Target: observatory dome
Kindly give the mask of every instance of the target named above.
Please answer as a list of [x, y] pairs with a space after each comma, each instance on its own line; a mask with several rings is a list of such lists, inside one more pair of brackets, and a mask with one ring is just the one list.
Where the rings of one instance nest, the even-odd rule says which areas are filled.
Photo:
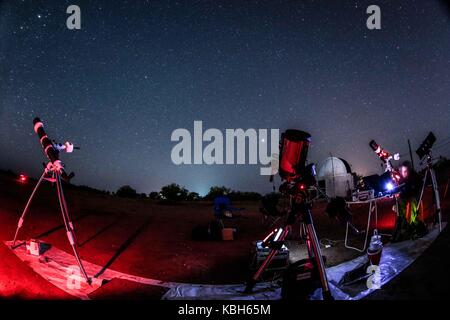
[[318, 171], [317, 176], [319, 180], [328, 177], [346, 176], [347, 174], [351, 173], [351, 170], [349, 165], [345, 160], [335, 157], [329, 157], [321, 164]]

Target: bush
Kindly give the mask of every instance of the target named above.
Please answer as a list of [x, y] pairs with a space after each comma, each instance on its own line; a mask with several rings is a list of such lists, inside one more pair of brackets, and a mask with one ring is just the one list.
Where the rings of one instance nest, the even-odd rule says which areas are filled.
[[187, 200], [192, 201], [196, 201], [201, 199], [200, 195], [196, 192], [189, 192], [187, 196]]
[[125, 185], [121, 187], [116, 191], [116, 195], [120, 197], [127, 198], [137, 198], [138, 195], [135, 189], [128, 185]]
[[222, 196], [230, 193], [230, 189], [225, 187], [226, 186], [215, 186], [211, 187], [208, 193], [205, 197], [205, 199], [212, 200], [219, 196]]
[[154, 200], [158, 200], [160, 199], [160, 195], [159, 192], [153, 191], [155, 192], [150, 192], [149, 197], [150, 199]]
[[255, 192], [251, 192], [231, 191], [230, 189], [223, 186], [213, 186], [215, 187], [211, 187], [208, 193], [205, 197], [205, 199], [209, 200], [213, 200], [217, 197], [225, 195], [230, 198], [230, 199], [235, 201], [254, 200], [260, 200], [262, 196], [259, 193]]
[[178, 201], [187, 200], [188, 194], [189, 194], [188, 190], [183, 187], [182, 187], [177, 184], [173, 183], [166, 186], [162, 187], [160, 192], [161, 198], [162, 200], [171, 201]]

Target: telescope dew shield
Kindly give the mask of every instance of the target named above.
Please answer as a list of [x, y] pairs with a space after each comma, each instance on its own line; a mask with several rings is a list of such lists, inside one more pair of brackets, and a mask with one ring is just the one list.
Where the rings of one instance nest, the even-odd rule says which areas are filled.
[[306, 161], [309, 145], [311, 140], [311, 136], [309, 133], [299, 130], [289, 129], [284, 132], [281, 137], [281, 141], [279, 167], [279, 173], [282, 179], [289, 181], [291, 181], [299, 177], [304, 170], [306, 165]]
[[372, 139], [369, 143], [369, 144], [373, 151], [377, 152], [377, 153], [379, 152], [379, 148], [381, 149], [379, 145], [373, 140]]
[[40, 142], [44, 150], [44, 152], [51, 162], [53, 163], [58, 160], [59, 160], [59, 156], [57, 151], [54, 149], [52, 141], [49, 139], [44, 129], [43, 124], [40, 118], [36, 117], [33, 121], [34, 129], [35, 133], [39, 136]]

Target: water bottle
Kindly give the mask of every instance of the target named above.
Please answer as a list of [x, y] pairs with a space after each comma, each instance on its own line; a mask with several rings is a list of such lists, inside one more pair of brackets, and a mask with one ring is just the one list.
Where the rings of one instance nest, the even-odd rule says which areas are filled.
[[383, 246], [381, 238], [381, 234], [380, 236], [375, 228], [373, 236], [371, 238], [368, 250], [367, 251], [367, 255], [369, 260], [372, 265], [379, 265], [381, 258]]

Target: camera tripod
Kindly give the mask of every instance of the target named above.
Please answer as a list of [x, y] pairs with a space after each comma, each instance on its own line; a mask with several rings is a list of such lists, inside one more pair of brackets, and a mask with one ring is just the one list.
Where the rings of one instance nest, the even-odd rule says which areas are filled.
[[89, 285], [91, 281], [87, 274], [78, 253], [77, 246], [78, 242], [75, 233], [75, 229], [70, 217], [63, 191], [61, 178], [66, 176], [61, 161], [58, 160], [53, 162], [50, 161], [44, 169], [44, 171], [41, 176], [32, 192], [30, 197], [19, 220], [12, 245], [12, 249], [16, 249], [15, 245], [19, 230], [23, 226], [24, 220], [32, 200], [34, 197], [36, 192], [43, 180], [46, 180], [53, 183], [56, 182], [56, 187], [59, 204], [65, 227], [67, 237], [72, 248], [80, 270]]
[[295, 196], [291, 196], [291, 208], [285, 226], [281, 228], [275, 229], [269, 233], [267, 237], [263, 241], [263, 247], [268, 247], [271, 249], [268, 255], [254, 275], [248, 281], [246, 284], [245, 293], [250, 293], [255, 285], [261, 277], [267, 267], [268, 267], [278, 251], [282, 248], [284, 242], [291, 230], [297, 220], [301, 221], [301, 229], [304, 236], [306, 236], [306, 244], [309, 257], [317, 271], [322, 288], [323, 296], [324, 299], [333, 299], [329, 287], [320, 246], [315, 230], [311, 213], [311, 203], [308, 203], [303, 200], [297, 201]]
[[423, 183], [419, 199], [418, 210], [419, 210], [422, 203], [422, 199], [425, 187], [426, 187], [428, 174], [430, 175], [432, 184], [434, 200], [435, 200], [435, 206], [436, 216], [438, 220], [439, 224], [439, 231], [442, 232], [442, 217], [441, 212], [440, 199], [439, 190], [435, 173], [432, 163], [433, 159], [430, 151], [426, 156], [426, 167], [424, 176]]

